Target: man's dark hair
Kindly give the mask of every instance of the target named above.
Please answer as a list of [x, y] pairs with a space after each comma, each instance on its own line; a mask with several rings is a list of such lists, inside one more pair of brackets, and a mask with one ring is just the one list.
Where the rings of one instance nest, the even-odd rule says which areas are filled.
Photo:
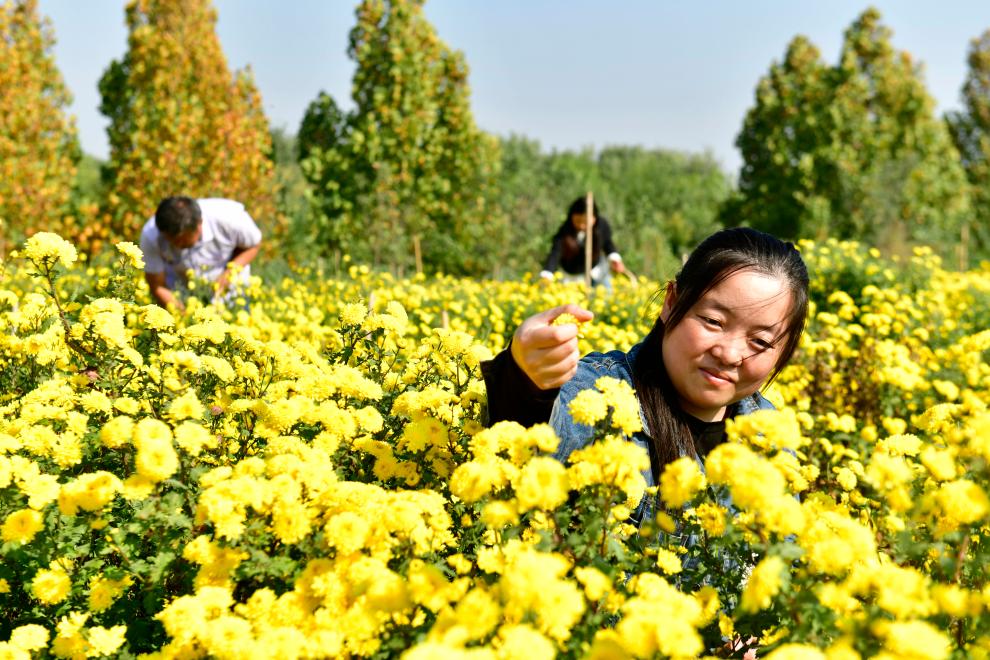
[[155, 225], [161, 233], [173, 237], [197, 229], [202, 219], [201, 209], [195, 199], [184, 196], [172, 196], [161, 201], [155, 213]]

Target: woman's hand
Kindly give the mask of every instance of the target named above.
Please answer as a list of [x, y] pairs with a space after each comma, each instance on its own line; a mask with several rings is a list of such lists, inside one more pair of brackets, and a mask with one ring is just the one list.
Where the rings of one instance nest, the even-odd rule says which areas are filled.
[[517, 329], [511, 342], [511, 353], [514, 361], [537, 387], [543, 390], [558, 388], [568, 381], [575, 373], [580, 355], [578, 351], [578, 325], [568, 323], [557, 326], [551, 325], [560, 314], [569, 313], [580, 323], [593, 319], [593, 313], [574, 304], [565, 304], [528, 317]]

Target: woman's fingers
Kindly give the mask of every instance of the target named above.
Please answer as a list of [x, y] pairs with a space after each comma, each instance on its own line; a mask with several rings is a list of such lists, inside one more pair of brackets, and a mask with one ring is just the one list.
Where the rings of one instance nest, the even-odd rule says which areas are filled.
[[514, 334], [511, 350], [512, 357], [525, 374], [541, 389], [550, 389], [559, 387], [573, 376], [579, 358], [577, 340], [578, 328], [576, 324], [570, 323], [557, 326], [551, 325], [556, 318], [565, 313], [572, 314], [580, 323], [593, 319], [593, 313], [574, 304], [565, 304], [528, 317], [519, 327]]
[[573, 324], [564, 324], [566, 325], [554, 326], [548, 325], [536, 326], [529, 328], [523, 340], [528, 348], [537, 349], [551, 349], [571, 341], [577, 337], [578, 331], [577, 326]]
[[514, 356], [520, 367], [535, 384], [542, 389], [549, 389], [558, 387], [569, 379], [575, 371], [579, 357], [576, 337], [562, 343], [546, 348], [531, 348], [527, 350], [514, 351]]
[[546, 389], [559, 388], [570, 380], [575, 375], [578, 359], [576, 357], [572, 360], [568, 360], [557, 363], [554, 367], [543, 372], [538, 378], [539, 382], [535, 381], [541, 389]]
[[577, 305], [572, 303], [569, 303], [553, 309], [561, 310], [553, 317], [555, 318], [563, 313], [568, 313], [572, 315], [580, 322], [586, 322], [592, 320], [594, 316], [593, 312]]
[[550, 325], [556, 318], [565, 313], [571, 314], [579, 322], [583, 322], [590, 321], [594, 315], [592, 312], [572, 303], [561, 305], [533, 315], [525, 320], [522, 325], [532, 322], [536, 325]]
[[529, 348], [547, 348], [568, 341], [577, 335], [577, 326], [571, 323], [555, 326], [551, 324], [562, 314], [567, 313], [572, 315], [579, 322], [585, 322], [593, 319], [593, 313], [574, 304], [565, 304], [536, 314], [528, 318], [520, 325], [515, 334], [514, 340], [520, 340]]

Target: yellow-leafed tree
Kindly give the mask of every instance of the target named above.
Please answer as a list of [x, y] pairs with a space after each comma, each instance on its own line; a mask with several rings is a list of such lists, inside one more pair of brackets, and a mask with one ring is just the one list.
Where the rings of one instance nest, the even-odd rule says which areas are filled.
[[65, 217], [80, 153], [73, 119], [65, 111], [71, 100], [51, 53], [54, 39], [50, 25], [38, 15], [36, 0], [0, 1], [0, 256], [21, 237], [41, 230], [65, 232]]
[[276, 218], [276, 201], [269, 127], [250, 70], [231, 74], [215, 30], [217, 15], [210, 0], [131, 0], [126, 7], [126, 21], [129, 29], [128, 48], [122, 60], [112, 62], [100, 80], [101, 110], [109, 119], [110, 157], [106, 171], [108, 217], [118, 237], [134, 240], [163, 197], [180, 194], [196, 197], [227, 197], [243, 203], [265, 232], [279, 231], [283, 223]]

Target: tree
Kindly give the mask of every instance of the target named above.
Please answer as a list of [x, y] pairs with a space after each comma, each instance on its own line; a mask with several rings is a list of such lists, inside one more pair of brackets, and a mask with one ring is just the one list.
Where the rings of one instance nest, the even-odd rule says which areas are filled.
[[830, 145], [828, 107], [830, 99], [830, 71], [821, 59], [818, 49], [803, 36], [797, 36], [789, 44], [782, 62], [771, 64], [769, 73], [757, 83], [755, 106], [748, 111], [736, 142], [743, 159], [737, 193], [723, 208], [723, 217], [729, 225], [745, 222], [779, 236], [815, 235], [827, 230], [829, 181], [833, 169], [827, 151]]
[[298, 134], [304, 173], [313, 185], [319, 238], [329, 252], [347, 252], [356, 258], [403, 267], [411, 264], [411, 241], [415, 235], [422, 238], [429, 265], [452, 272], [476, 272], [483, 266], [473, 256], [474, 240], [491, 235], [493, 214], [485, 194], [498, 163], [497, 144], [476, 127], [469, 109], [466, 65], [461, 54], [448, 49], [438, 38], [422, 11], [423, 0], [364, 0], [357, 9], [357, 23], [351, 32], [348, 54], [357, 64], [352, 86], [355, 110], [344, 115], [330, 96], [323, 93], [309, 106]]
[[38, 15], [36, 0], [16, 0], [0, 3], [0, 256], [10, 248], [8, 243], [41, 229], [66, 233], [73, 228], [67, 218], [69, 201], [80, 155], [74, 123], [66, 111], [71, 101], [51, 53], [55, 38], [49, 24]]
[[360, 162], [351, 157], [349, 115], [345, 114], [330, 95], [322, 91], [308, 106], [301, 123], [297, 137], [297, 148], [300, 167], [304, 177], [311, 185], [312, 240], [321, 252], [340, 258], [344, 252], [359, 260], [368, 259], [370, 241], [360, 231], [355, 212], [355, 202], [372, 177], [369, 162]]
[[277, 217], [270, 134], [259, 95], [249, 70], [231, 74], [215, 30], [217, 16], [209, 0], [130, 0], [125, 13], [129, 30], [128, 49], [122, 60], [112, 62], [100, 80], [101, 110], [109, 119], [110, 158], [105, 173], [108, 191], [108, 209], [117, 235], [133, 240], [162, 197], [179, 194], [200, 197], [230, 197], [243, 203], [263, 228], [281, 230], [284, 221]]
[[461, 52], [444, 50], [441, 55], [438, 94], [438, 114], [434, 131], [437, 146], [436, 165], [439, 204], [433, 217], [435, 226], [434, 235], [425, 243], [425, 257], [442, 270], [455, 273], [482, 273], [490, 270], [494, 263], [492, 251], [480, 249], [495, 236], [506, 236], [505, 216], [500, 211], [497, 200], [490, 197], [500, 162], [497, 139], [480, 131], [474, 123], [470, 110], [467, 64]]
[[840, 188], [854, 193], [833, 198], [845, 204], [834, 209], [840, 235], [890, 243], [900, 240], [946, 245], [955, 241], [969, 209], [969, 197], [958, 154], [943, 123], [934, 117], [934, 101], [924, 86], [920, 69], [907, 52], [896, 52], [890, 44], [891, 31], [880, 23], [880, 13], [868, 8], [846, 32], [839, 65], [833, 102], [841, 121], [837, 123], [833, 145], [839, 154], [836, 160]]
[[821, 64], [817, 49], [800, 36], [791, 43], [782, 65], [775, 64], [757, 86], [757, 104], [749, 111], [737, 141], [744, 159], [738, 193], [723, 209], [723, 218], [730, 223], [747, 223], [783, 236], [837, 237], [877, 242], [897, 250], [904, 243], [924, 242], [942, 244], [955, 240], [968, 211], [968, 195], [957, 153], [942, 122], [933, 117], [934, 102], [925, 89], [920, 70], [908, 53], [896, 51], [890, 44], [891, 31], [880, 23], [880, 13], [868, 8], [846, 31], [839, 63], [832, 68]]
[[962, 90], [963, 111], [950, 113], [947, 118], [955, 144], [960, 153], [971, 188], [973, 211], [972, 231], [979, 253], [984, 256], [990, 255], [990, 29], [971, 42], [968, 58], [968, 72]]

